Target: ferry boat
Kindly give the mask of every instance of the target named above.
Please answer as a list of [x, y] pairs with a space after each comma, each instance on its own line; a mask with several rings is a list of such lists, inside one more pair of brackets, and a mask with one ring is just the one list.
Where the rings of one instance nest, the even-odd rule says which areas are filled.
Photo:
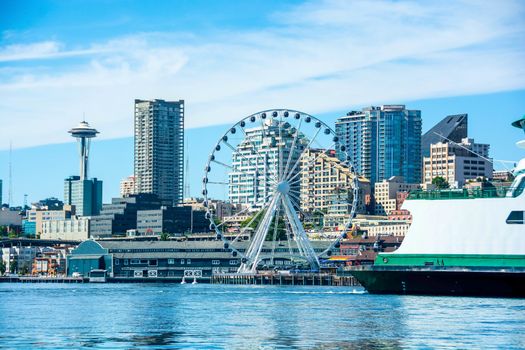
[[[403, 206], [410, 211], [413, 217], [413, 222], [399, 249], [391, 253], [379, 253], [372, 266], [354, 267], [349, 271], [370, 293], [383, 294], [415, 294], [516, 297], [525, 297], [525, 157], [517, 165], [513, 172], [515, 179], [509, 188], [492, 187], [488, 189], [468, 190], [417, 191], [410, 193]], [[525, 116], [511, 124], [525, 131]], [[519, 147], [525, 148], [525, 140], [517, 143]]]

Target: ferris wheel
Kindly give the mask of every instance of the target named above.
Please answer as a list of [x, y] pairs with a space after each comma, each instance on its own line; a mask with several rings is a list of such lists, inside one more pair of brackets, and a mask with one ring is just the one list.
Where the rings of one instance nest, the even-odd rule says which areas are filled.
[[[277, 246], [288, 246], [290, 255], [298, 255], [313, 272], [320, 269], [320, 259], [329, 257], [333, 249], [339, 247], [339, 241], [345, 237], [357, 210], [359, 197], [359, 180], [352, 164], [348, 151], [331, 128], [316, 117], [294, 110], [277, 109], [263, 111], [247, 116], [227, 129], [217, 142], [209, 156], [204, 172], [202, 192], [206, 209], [206, 217], [210, 222], [210, 228], [223, 243], [232, 256], [240, 259], [239, 273], [254, 273], [263, 260], [272, 264]], [[314, 250], [309, 238], [314, 232], [323, 230], [319, 223], [332, 205], [330, 198], [332, 190], [330, 183], [339, 190], [342, 186], [349, 193], [343, 217], [342, 230], [330, 237], [322, 250]], [[346, 171], [334, 174], [335, 166]], [[222, 199], [219, 209], [216, 199]]]

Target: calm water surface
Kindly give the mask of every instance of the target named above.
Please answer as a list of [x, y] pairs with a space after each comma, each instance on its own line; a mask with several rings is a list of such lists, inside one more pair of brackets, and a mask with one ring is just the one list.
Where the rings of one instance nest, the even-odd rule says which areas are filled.
[[406, 296], [379, 296], [366, 294], [352, 288], [332, 287], [224, 286], [215, 285], [141, 284], [62, 285], [58, 284], [13, 284], [1, 283], [0, 288], [0, 348], [112, 348], [255, 349], [394, 349], [415, 348], [514, 349], [525, 348], [525, 300], [476, 298]]

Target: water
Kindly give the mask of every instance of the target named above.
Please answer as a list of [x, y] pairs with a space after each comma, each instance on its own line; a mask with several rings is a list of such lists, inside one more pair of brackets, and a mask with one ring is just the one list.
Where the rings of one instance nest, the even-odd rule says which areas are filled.
[[358, 289], [338, 287], [223, 286], [219, 285], [131, 284], [14, 284], [1, 283], [0, 288], [0, 348], [112, 348], [253, 349], [390, 349], [415, 348], [514, 349], [525, 348], [525, 299], [506, 299], [369, 295]]

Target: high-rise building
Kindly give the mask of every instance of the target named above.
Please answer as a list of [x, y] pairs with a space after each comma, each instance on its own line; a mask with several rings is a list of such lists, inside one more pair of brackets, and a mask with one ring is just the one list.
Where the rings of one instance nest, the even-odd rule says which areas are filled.
[[[294, 136], [291, 132], [279, 133], [279, 125], [277, 120], [266, 120], [262, 126], [246, 129], [246, 135], [244, 139], [236, 148], [232, 155], [232, 169], [229, 173], [229, 199], [232, 204], [248, 204], [260, 207], [270, 200], [269, 196], [273, 193], [274, 179], [280, 171], [279, 150], [280, 147], [283, 159], [288, 159]], [[290, 159], [290, 164], [295, 164], [301, 152], [297, 146]], [[290, 187], [297, 192], [299, 191], [299, 184], [294, 184]], [[295, 175], [299, 170], [299, 166], [293, 172]], [[286, 161], [281, 165], [284, 169]]]
[[431, 183], [434, 178], [441, 177], [445, 179], [452, 188], [459, 188], [463, 186], [468, 179], [475, 179], [479, 177], [492, 178], [493, 165], [489, 157], [489, 153], [490, 145], [475, 143], [473, 139], [467, 138], [463, 138], [460, 143], [442, 142], [438, 142], [430, 146], [430, 155], [424, 158], [424, 183]]
[[184, 101], [144, 100], [135, 100], [134, 124], [135, 136], [134, 168], [137, 193], [153, 193], [163, 200], [168, 200], [175, 204], [181, 204], [183, 200], [184, 178]]
[[446, 139], [459, 143], [463, 139], [468, 137], [468, 114], [460, 114], [456, 115], [450, 115], [446, 117], [425, 133], [422, 137], [421, 145], [422, 157], [428, 157], [430, 154], [430, 145], [433, 144], [444, 141], [446, 142]]
[[80, 165], [80, 176], [71, 176], [64, 180], [64, 204], [74, 206], [76, 214], [80, 216], [89, 216], [98, 214], [102, 206], [102, 181], [95, 178], [89, 180], [88, 173], [88, 164], [91, 139], [96, 137], [99, 132], [93, 128], [84, 120], [76, 127], [70, 130], [69, 133], [78, 140], [79, 145]]
[[76, 215], [82, 216], [98, 215], [102, 207], [102, 181], [95, 178], [91, 179], [81, 179], [80, 176], [71, 176], [64, 180], [64, 202], [66, 205], [75, 206]]
[[417, 110], [407, 110], [404, 105], [384, 105], [380, 107], [373, 106], [350, 112], [345, 116], [338, 118], [336, 122], [336, 132], [342, 144], [346, 146], [348, 154], [355, 167], [356, 172], [370, 180], [372, 184], [394, 176], [402, 176], [408, 183], [419, 183], [421, 179], [421, 130], [422, 126], [421, 111]]
[[121, 180], [120, 185], [120, 195], [121, 197], [125, 197], [136, 193], [136, 186], [135, 175], [134, 177], [133, 175], [128, 177]]

